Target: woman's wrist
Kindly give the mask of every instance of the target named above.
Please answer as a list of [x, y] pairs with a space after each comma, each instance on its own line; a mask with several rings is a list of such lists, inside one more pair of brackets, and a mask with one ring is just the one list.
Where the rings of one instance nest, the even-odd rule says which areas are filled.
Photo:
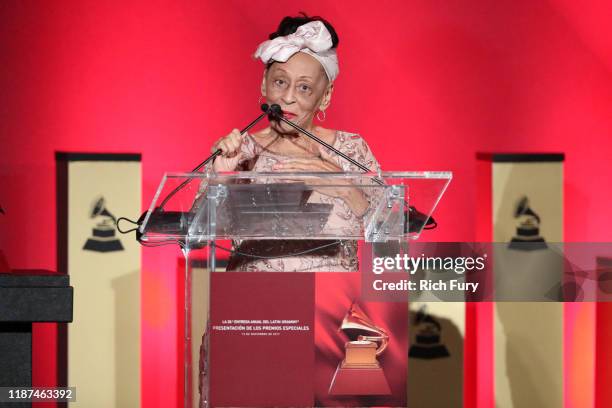
[[361, 218], [367, 211], [369, 207], [369, 202], [361, 189], [354, 187], [343, 189], [342, 198], [347, 204], [356, 217]]
[[216, 156], [213, 160], [212, 167], [213, 165], [213, 170], [217, 172], [230, 171], [234, 171], [236, 167], [232, 168], [230, 167], [227, 159], [221, 156]]

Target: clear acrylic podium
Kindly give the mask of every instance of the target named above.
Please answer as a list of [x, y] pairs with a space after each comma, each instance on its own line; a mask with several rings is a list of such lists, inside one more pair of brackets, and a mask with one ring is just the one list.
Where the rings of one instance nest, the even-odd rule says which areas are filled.
[[[237, 172], [216, 173], [209, 171], [204, 173], [169, 173], [164, 176], [139, 231], [143, 244], [149, 246], [172, 244], [179, 245], [185, 258], [185, 304], [184, 407], [197, 407], [201, 404], [208, 406], [208, 383], [210, 372], [201, 378], [200, 347], [206, 327], [209, 310], [209, 282], [211, 273], [226, 272], [227, 251], [240, 243], [260, 241], [272, 246], [277, 242], [281, 245], [293, 241], [322, 243], [357, 242], [377, 243], [384, 250], [386, 244], [406, 243], [419, 237], [428, 219], [436, 207], [452, 178], [451, 172], [314, 173], [297, 173], [277, 172], [271, 173]], [[198, 267], [193, 266], [194, 251], [198, 249]], [[362, 209], [360, 214], [347, 214], [353, 207]], [[343, 205], [349, 199], [353, 205]]]

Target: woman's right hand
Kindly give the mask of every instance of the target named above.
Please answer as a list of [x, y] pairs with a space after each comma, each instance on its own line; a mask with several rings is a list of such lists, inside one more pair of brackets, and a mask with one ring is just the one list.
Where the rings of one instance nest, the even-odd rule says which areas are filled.
[[233, 129], [227, 136], [223, 137], [216, 142], [211, 149], [212, 154], [221, 148], [222, 153], [216, 157], [213, 163], [213, 169], [216, 171], [234, 171], [241, 160], [243, 156], [243, 152], [241, 150], [241, 146], [243, 142], [243, 137], [238, 129]]

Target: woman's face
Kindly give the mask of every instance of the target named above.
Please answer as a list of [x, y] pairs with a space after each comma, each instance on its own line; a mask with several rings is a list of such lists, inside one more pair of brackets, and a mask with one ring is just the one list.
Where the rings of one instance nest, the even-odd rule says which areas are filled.
[[[264, 73], [264, 78], [262, 84], [262, 93], [268, 104], [279, 104], [283, 112], [285, 118], [307, 129], [311, 128], [314, 117], [319, 109], [325, 110], [329, 104], [333, 87], [329, 82], [321, 64], [314, 57], [302, 52], [297, 52], [284, 63], [278, 62], [273, 63]], [[274, 130], [281, 134], [298, 133], [291, 126], [279, 121], [272, 121], [271, 125]]]

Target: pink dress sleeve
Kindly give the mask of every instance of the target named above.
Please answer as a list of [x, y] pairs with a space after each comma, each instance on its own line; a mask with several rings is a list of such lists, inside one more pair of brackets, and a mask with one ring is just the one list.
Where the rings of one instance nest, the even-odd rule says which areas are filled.
[[[374, 172], [378, 172], [380, 168], [379, 164], [364, 138], [357, 134], [339, 131], [337, 133], [337, 139], [334, 145], [341, 152], [363, 165], [364, 165]], [[328, 149], [322, 148], [325, 158], [333, 160], [346, 172], [362, 172], [362, 170], [345, 159], [337, 155]]]
[[[343, 153], [370, 169], [370, 171], [377, 173], [381, 170], [380, 165], [364, 138], [357, 134], [345, 132], [338, 132], [338, 140], [335, 147]], [[377, 207], [382, 197], [378, 194], [374, 194], [377, 189], [371, 188], [364, 188], [363, 191], [369, 203], [368, 211], [360, 218], [367, 217], [373, 209]], [[334, 155], [334, 159], [345, 172], [364, 172], [359, 168], [345, 159], [328, 151], [328, 154]], [[364, 178], [360, 181], [363, 185], [379, 185], [370, 177]]]

